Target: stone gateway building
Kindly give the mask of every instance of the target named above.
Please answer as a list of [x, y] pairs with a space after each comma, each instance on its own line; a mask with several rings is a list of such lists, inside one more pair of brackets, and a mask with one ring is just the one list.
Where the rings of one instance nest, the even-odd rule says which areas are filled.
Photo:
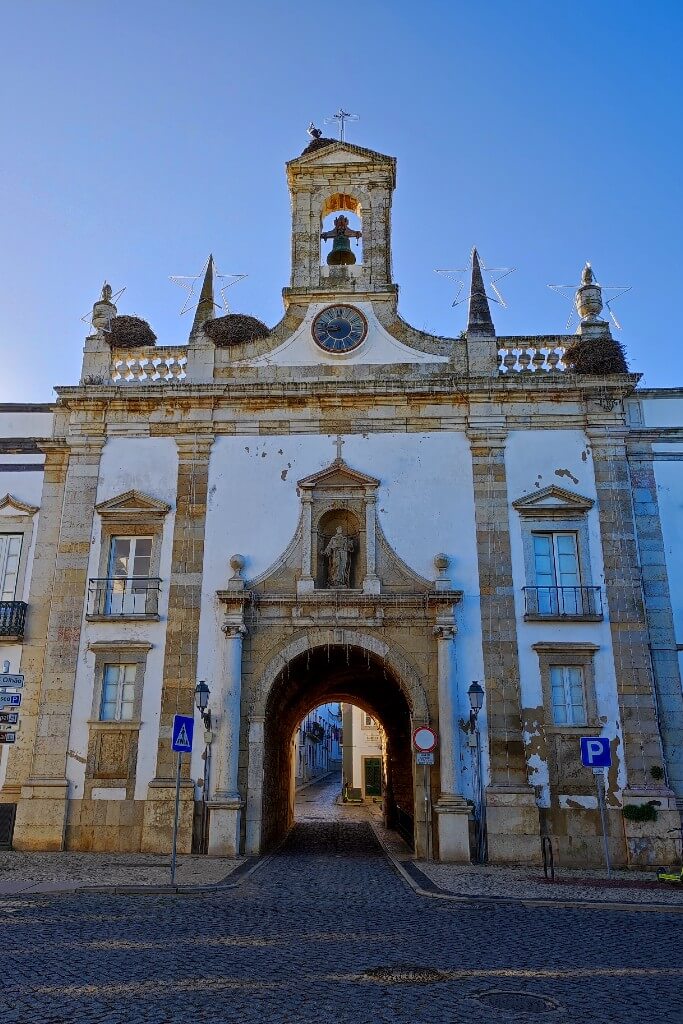
[[[386, 739], [384, 806], [387, 823], [411, 835], [417, 856], [466, 862], [483, 834], [490, 862], [537, 862], [542, 834], [554, 836], [562, 863], [597, 863], [602, 854], [594, 775], [579, 760], [579, 736], [608, 736], [613, 758], [605, 780], [609, 842], [615, 864], [667, 863], [674, 858], [683, 796], [683, 700], [679, 664], [683, 617], [669, 582], [683, 579], [675, 544], [683, 448], [680, 393], [640, 391], [601, 315], [601, 291], [588, 265], [577, 293], [578, 335], [497, 337], [474, 250], [467, 331], [456, 340], [422, 333], [400, 318], [391, 260], [391, 207], [396, 178], [395, 159], [358, 146], [319, 138], [286, 166], [292, 207], [292, 271], [281, 321], [271, 330], [252, 316], [215, 314], [213, 260], [209, 261], [188, 345], [160, 346], [145, 321], [119, 314], [107, 284], [95, 305], [79, 385], [58, 387], [54, 406], [4, 406], [0, 411], [2, 602], [0, 656], [25, 677], [16, 742], [3, 744], [0, 802], [16, 850], [169, 851], [174, 803], [173, 715], [193, 713], [197, 681], [208, 683], [211, 720], [183, 767], [180, 847], [218, 854], [257, 853], [278, 842], [293, 821], [292, 744], [297, 723], [314, 707], [333, 700], [355, 704], [382, 725]], [[472, 680], [483, 686], [480, 764], [466, 729]], [[422, 724], [437, 730], [434, 766], [416, 766], [411, 732]]]

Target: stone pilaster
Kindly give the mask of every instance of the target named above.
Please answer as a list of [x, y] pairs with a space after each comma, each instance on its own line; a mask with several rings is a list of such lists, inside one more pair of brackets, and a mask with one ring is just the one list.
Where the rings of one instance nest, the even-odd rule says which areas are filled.
[[470, 862], [469, 833], [469, 808], [466, 801], [458, 791], [456, 767], [457, 745], [456, 683], [453, 671], [453, 645], [457, 630], [451, 613], [449, 622], [444, 615], [444, 621], [437, 621], [434, 631], [437, 641], [439, 717], [439, 742], [440, 794], [434, 809], [438, 817], [439, 860], [446, 862]]
[[213, 771], [210, 783], [210, 811], [209, 854], [233, 857], [239, 856], [241, 810], [243, 802], [238, 789], [238, 777], [242, 676], [242, 640], [246, 631], [241, 614], [229, 616], [223, 626], [226, 642], [220, 693], [220, 702], [213, 745]]
[[[627, 804], [656, 799], [660, 801], [657, 821], [644, 826], [624, 820], [629, 862], [664, 862], [673, 859], [674, 838], [664, 834], [677, 825], [679, 815], [669, 806], [674, 804], [673, 796], [664, 783], [654, 780], [651, 769], [664, 770], [664, 761], [657, 709], [647, 614], [645, 606], [629, 468], [625, 440], [627, 431], [622, 425], [589, 427], [587, 431], [592, 450], [598, 502], [604, 567], [606, 601], [609, 613], [613, 655], [616, 675], [627, 786], [623, 793], [623, 802]], [[648, 572], [650, 585], [654, 575]]]
[[683, 810], [683, 696], [671, 601], [653, 461], [652, 444], [627, 439], [627, 450], [645, 609], [650, 639], [651, 664], [653, 672], [661, 738], [666, 764], [668, 782], [676, 797], [679, 810]]
[[[146, 852], [166, 852], [170, 849], [174, 807], [175, 755], [171, 748], [172, 721], [175, 714], [193, 715], [196, 683], [201, 591], [210, 453], [213, 441], [211, 436], [193, 434], [176, 436], [178, 458], [176, 504], [169, 587], [169, 596], [156, 775], [149, 787], [145, 810], [141, 849]], [[182, 852], [190, 852], [194, 791], [190, 776], [189, 758], [184, 758], [182, 777], [181, 810], [178, 849]]]
[[[66, 764], [75, 680], [87, 583], [87, 575], [101, 454], [105, 441], [100, 437], [84, 437], [44, 446], [46, 454], [45, 480], [29, 602], [28, 631], [21, 665], [26, 676], [26, 702], [22, 709], [21, 755], [10, 767], [10, 780], [21, 783], [21, 797], [19, 801], [13, 841], [16, 849], [58, 850], [63, 849], [68, 799]], [[31, 749], [30, 766], [26, 772], [29, 745]]]
[[509, 527], [509, 506], [505, 460], [506, 433], [499, 428], [482, 427], [468, 431], [472, 456], [483, 647], [489, 751], [489, 784], [486, 791], [489, 859], [493, 861], [536, 861], [539, 857], [539, 818], [533, 790], [528, 782], [525, 750], [522, 733], [519, 663]]

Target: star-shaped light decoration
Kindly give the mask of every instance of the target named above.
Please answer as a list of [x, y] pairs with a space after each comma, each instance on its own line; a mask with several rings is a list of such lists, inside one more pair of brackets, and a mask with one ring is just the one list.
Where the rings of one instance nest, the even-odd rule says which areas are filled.
[[[100, 298], [89, 312], [80, 318], [81, 322], [86, 323], [93, 330], [98, 330], [93, 323], [93, 317], [96, 315], [101, 316], [103, 311], [99, 310], [96, 312], [95, 308], [100, 302], [107, 301], [115, 306], [117, 301], [126, 289], [126, 285], [114, 293], [106, 300]], [[105, 333], [111, 333], [111, 322], [115, 314], [107, 312], [107, 326], [99, 328]], [[105, 282], [102, 290], [104, 296], [104, 289], [110, 287], [106, 281]]]
[[[590, 272], [590, 283], [600, 290], [601, 296], [605, 299], [604, 304], [608, 311], [610, 317], [617, 329], [621, 329], [621, 325], [610, 305], [632, 289], [632, 285], [605, 285], [598, 282], [592, 270], [590, 262], [587, 261], [581, 278], [577, 284], [558, 285], [548, 284], [549, 288], [561, 295], [566, 299], [567, 293], [571, 293], [572, 306], [565, 327], [565, 331], [569, 329], [579, 318], [576, 308], [576, 296], [578, 292], [588, 282], [583, 280], [587, 267]], [[605, 298], [606, 294], [610, 294], [610, 298]]]
[[[472, 247], [467, 266], [458, 269], [448, 270], [436, 270], [434, 272], [456, 282], [457, 290], [452, 306], [453, 308], [469, 299], [469, 289], [463, 297], [463, 290], [468, 289], [472, 266], [475, 247]], [[507, 304], [497, 286], [498, 282], [513, 273], [516, 268], [495, 268], [487, 267], [482, 257], [478, 253], [481, 273], [489, 275], [488, 285], [494, 294], [486, 296], [489, 300], [500, 304], [503, 308], [507, 308]]]
[[243, 274], [224, 274], [218, 271], [211, 254], [200, 272], [195, 276], [177, 275], [171, 275], [169, 280], [180, 286], [188, 293], [185, 301], [180, 311], [180, 316], [196, 308], [200, 300], [202, 287], [209, 265], [213, 263], [213, 277], [218, 281], [224, 281], [218, 288], [222, 301], [222, 305], [214, 300], [211, 301], [215, 309], [221, 309], [225, 313], [231, 312], [226, 297], [226, 291], [249, 275]]

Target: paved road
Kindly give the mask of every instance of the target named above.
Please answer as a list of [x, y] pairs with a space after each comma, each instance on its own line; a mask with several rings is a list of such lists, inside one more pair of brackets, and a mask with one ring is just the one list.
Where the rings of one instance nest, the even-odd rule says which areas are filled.
[[[328, 786], [322, 784], [317, 815], [312, 804], [280, 853], [236, 890], [184, 897], [69, 896], [40, 900], [4, 900], [0, 905], [0, 930], [4, 986], [0, 992], [3, 1024], [167, 1024], [178, 1021], [200, 1024], [288, 1024], [310, 1021], [346, 1024], [438, 1024], [519, 1021], [680, 1024], [683, 1019], [682, 917], [590, 911], [467, 908], [416, 896], [392, 870], [364, 820], [333, 819]], [[490, 990], [546, 995], [560, 1003], [560, 1010], [516, 1015], [483, 1006], [476, 996]], [[446, 979], [422, 984], [381, 982], [364, 972], [387, 967], [442, 971]]]

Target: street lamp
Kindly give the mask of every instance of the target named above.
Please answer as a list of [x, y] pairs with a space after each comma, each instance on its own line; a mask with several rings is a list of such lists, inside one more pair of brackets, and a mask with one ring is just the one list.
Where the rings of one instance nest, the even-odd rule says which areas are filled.
[[203, 758], [204, 763], [202, 793], [200, 832], [200, 853], [206, 853], [208, 848], [208, 833], [209, 819], [207, 802], [209, 798], [210, 755], [211, 745], [211, 728], [212, 722], [211, 711], [207, 708], [210, 695], [210, 690], [205, 681], [201, 680], [197, 685], [194, 692], [195, 700], [195, 705], [201, 716], [205, 731], [204, 737], [205, 743]]
[[468, 746], [473, 750], [475, 793], [477, 803], [476, 810], [477, 838], [477, 859], [479, 863], [485, 863], [487, 858], [485, 800], [482, 773], [480, 734], [477, 723], [478, 716], [483, 706], [485, 693], [478, 681], [473, 681], [467, 691], [470, 706], [469, 721], [461, 720], [461, 727], [468, 735]]
[[196, 709], [199, 710], [205, 729], [211, 730], [211, 712], [208, 708], [208, 702], [210, 694], [210, 690], [204, 679], [198, 683], [194, 692]]
[[473, 681], [467, 691], [470, 704], [470, 731], [474, 732], [476, 725], [476, 719], [483, 706], [484, 700], [484, 690], [477, 681]]

